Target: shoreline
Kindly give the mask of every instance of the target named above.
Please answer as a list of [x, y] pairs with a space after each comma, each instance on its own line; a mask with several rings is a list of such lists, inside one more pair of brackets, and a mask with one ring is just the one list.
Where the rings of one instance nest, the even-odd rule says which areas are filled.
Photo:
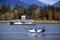
[[[35, 22], [46, 23], [60, 23], [60, 21], [56, 21], [46, 20], [42, 20], [38, 21], [32, 21]], [[1, 22], [11, 22], [9, 21], [0, 21]]]
[[55, 22], [53, 23], [57, 22], [60, 23], [60, 21], [52, 20], [41, 20], [39, 21], [33, 21], [36, 22]]
[[9, 21], [0, 21], [1, 22], [11, 22]]

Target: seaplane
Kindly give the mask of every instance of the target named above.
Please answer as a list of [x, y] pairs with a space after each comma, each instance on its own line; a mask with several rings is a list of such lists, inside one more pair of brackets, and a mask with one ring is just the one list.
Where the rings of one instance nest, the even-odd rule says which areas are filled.
[[34, 29], [29, 29], [28, 31], [28, 35], [33, 35], [34, 36], [45, 32], [45, 28], [40, 29], [36, 29], [32, 28]]

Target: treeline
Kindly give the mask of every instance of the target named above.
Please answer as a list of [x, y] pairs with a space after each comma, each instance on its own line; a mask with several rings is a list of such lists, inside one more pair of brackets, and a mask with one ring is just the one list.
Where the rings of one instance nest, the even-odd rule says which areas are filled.
[[16, 3], [14, 7], [12, 9], [9, 3], [7, 6], [6, 4], [2, 4], [0, 7], [0, 20], [9, 20], [20, 19], [21, 17], [21, 15], [26, 15], [27, 17], [27, 19], [33, 19], [36, 20], [34, 19], [45, 20], [60, 20], [60, 7], [50, 6], [51, 5], [45, 6], [46, 5], [39, 7], [37, 6], [39, 5], [33, 4], [29, 5], [31, 6], [25, 7]]

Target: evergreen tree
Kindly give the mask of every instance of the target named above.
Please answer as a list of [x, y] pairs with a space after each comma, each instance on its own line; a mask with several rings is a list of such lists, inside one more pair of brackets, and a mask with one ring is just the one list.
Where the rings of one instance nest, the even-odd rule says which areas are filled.
[[52, 11], [50, 10], [48, 10], [48, 19], [51, 20], [52, 20]]
[[37, 18], [35, 16], [35, 10], [39, 9], [38, 8], [38, 5], [34, 4], [32, 4], [28, 7], [29, 13], [31, 16], [32, 14], [32, 19], [33, 19]]
[[1, 7], [1, 14], [5, 14], [7, 12], [7, 8], [6, 4], [2, 4]]
[[7, 6], [7, 12], [11, 13], [11, 7], [9, 3]]

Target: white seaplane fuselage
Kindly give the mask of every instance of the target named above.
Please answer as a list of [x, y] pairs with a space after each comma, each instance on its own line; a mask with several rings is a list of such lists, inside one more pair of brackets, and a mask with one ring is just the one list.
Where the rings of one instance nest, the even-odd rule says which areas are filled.
[[30, 29], [32, 30], [28, 30], [28, 32], [34, 32], [32, 33], [37, 32], [38, 32], [38, 33], [42, 31], [41, 29], [38, 29], [36, 32], [35, 29]]
[[32, 29], [28, 30], [28, 35], [34, 35], [32, 36], [38, 35], [39, 32], [40, 34], [42, 30], [41, 29], [35, 30], [36, 29]]

